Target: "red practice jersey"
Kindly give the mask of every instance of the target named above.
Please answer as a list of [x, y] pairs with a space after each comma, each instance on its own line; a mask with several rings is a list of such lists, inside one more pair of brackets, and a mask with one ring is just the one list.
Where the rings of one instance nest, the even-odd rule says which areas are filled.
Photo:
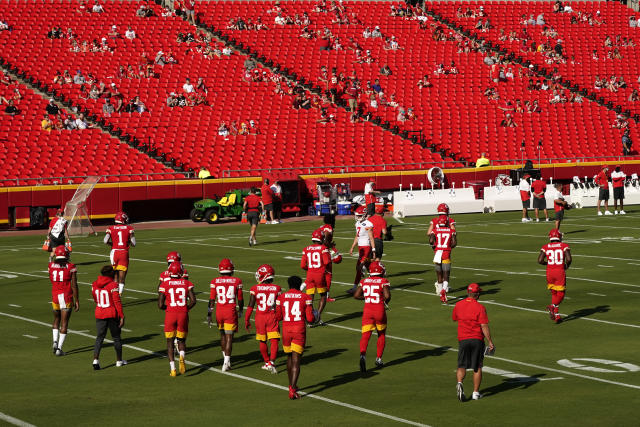
[[303, 332], [306, 331], [306, 322], [312, 322], [314, 318], [312, 306], [312, 298], [299, 290], [291, 289], [283, 293], [276, 299], [276, 315], [278, 320], [282, 320], [284, 329]]
[[[169, 270], [166, 270], [160, 274], [159, 278], [160, 282], [164, 283], [165, 282], [171, 279], [170, 275], [168, 271]], [[182, 265], [183, 269], [183, 273], [181, 277], [181, 278], [189, 280], [189, 275], [187, 270], [185, 269], [183, 263]]]
[[216, 300], [217, 309], [228, 308], [235, 310], [237, 300], [243, 300], [242, 289], [242, 282], [240, 278], [229, 276], [221, 276], [212, 280], [211, 283], [210, 299]]
[[160, 285], [158, 291], [165, 295], [166, 312], [171, 312], [184, 313], [188, 312], [187, 307], [187, 297], [189, 290], [194, 288], [194, 285], [188, 280], [180, 278], [172, 278]]
[[546, 254], [547, 260], [547, 271], [552, 270], [565, 270], [565, 252], [569, 249], [569, 245], [563, 242], [551, 242], [544, 245], [541, 249]]
[[106, 232], [110, 237], [111, 241], [112, 249], [124, 250], [129, 249], [134, 232], [133, 228], [129, 225], [125, 224], [117, 224], [108, 227]]
[[361, 281], [358, 286], [360, 286], [363, 290], [364, 299], [365, 303], [364, 308], [366, 310], [384, 310], [384, 300], [383, 289], [390, 286], [388, 280], [382, 277], [370, 277]]
[[447, 217], [446, 215], [440, 215], [439, 217], [433, 218], [430, 222], [430, 224], [433, 230], [434, 233], [437, 225], [441, 218], [446, 218], [448, 222], [450, 228], [455, 232], [455, 226], [456, 222], [454, 221], [456, 220], [451, 217]]
[[256, 300], [256, 315], [274, 311], [277, 297], [281, 294], [281, 287], [274, 284], [257, 284], [250, 288], [250, 294], [254, 296]]
[[454, 233], [455, 235], [455, 230], [445, 225], [438, 225], [434, 228], [435, 240], [435, 251], [441, 250], [450, 252], [452, 248], [452, 237]]
[[95, 314], [96, 319], [121, 318], [124, 316], [120, 297], [118, 290], [118, 284], [108, 277], [104, 276], [100, 276], [92, 285], [92, 295], [95, 302], [96, 303]]
[[52, 284], [53, 288], [62, 291], [68, 289], [70, 289], [71, 285], [72, 273], [78, 272], [75, 265], [71, 263], [59, 264], [55, 262], [51, 262], [48, 267], [49, 273], [49, 277]]
[[328, 248], [321, 244], [314, 244], [306, 247], [303, 251], [301, 262], [301, 268], [308, 271], [308, 273], [325, 273], [327, 265], [331, 264], [331, 257]]

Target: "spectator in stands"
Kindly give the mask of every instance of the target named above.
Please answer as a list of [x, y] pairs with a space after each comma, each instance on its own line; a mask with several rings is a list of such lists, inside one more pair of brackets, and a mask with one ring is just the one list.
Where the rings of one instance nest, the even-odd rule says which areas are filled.
[[154, 64], [161, 65], [159, 66], [164, 66], [167, 62], [165, 56], [164, 57], [164, 52], [160, 50], [161, 51], [158, 51], [154, 60]]
[[476, 160], [476, 168], [485, 167], [490, 166], [490, 161], [489, 159], [485, 157], [485, 153], [483, 152], [482, 152], [480, 157]]
[[85, 117], [83, 113], [81, 113], [75, 121], [75, 128], [79, 130], [83, 130], [88, 128], [88, 125], [86, 121], [85, 122]]
[[229, 129], [226, 124], [225, 122], [222, 122], [219, 127], [218, 130], [218, 134], [219, 136], [223, 136], [226, 139], [224, 140], [228, 140], [229, 132], [230, 134]]
[[153, 9], [152, 9], [146, 5], [147, 4], [142, 3], [136, 12], [136, 16], [140, 17], [141, 18], [147, 18], [151, 16], [153, 16]]
[[100, 90], [99, 90], [97, 85], [93, 84], [91, 87], [88, 94], [88, 99], [92, 99], [95, 100], [99, 98], [100, 96]]
[[209, 170], [204, 166], [201, 166], [199, 171], [198, 174], [198, 178], [201, 179], [207, 179], [211, 178], [211, 174]]
[[189, 78], [186, 78], [185, 84], [182, 87], [184, 92], [188, 94], [194, 91], [194, 87], [191, 83]]
[[247, 58], [244, 62], [244, 67], [245, 69], [250, 71], [257, 67], [257, 63], [255, 59], [255, 55], [253, 53], [251, 56], [247, 57]]
[[500, 126], [503, 127], [507, 127], [511, 128], [512, 127], [517, 127], [517, 124], [514, 122], [512, 116], [511, 118], [511, 114], [507, 114], [505, 118], [500, 122]]
[[418, 88], [421, 89], [431, 87], [433, 86], [431, 82], [429, 80], [429, 75], [427, 74], [425, 74], [422, 79], [419, 80], [417, 84]]
[[178, 106], [178, 101], [176, 97], [176, 93], [175, 92], [171, 92], [168, 97], [167, 96], [166, 103], [167, 107], [171, 107], [170, 108]]
[[47, 38], [52, 39], [59, 39], [63, 37], [63, 33], [60, 27], [56, 27], [54, 26], [47, 34]]
[[632, 28], [636, 28], [637, 26], [637, 22], [634, 16], [633, 15], [629, 17], [629, 27]]
[[111, 102], [110, 98], [106, 98], [105, 100], [105, 104], [103, 106], [103, 113], [106, 117], [110, 117], [115, 111], [115, 107], [114, 106]]
[[132, 30], [131, 26], [128, 26], [127, 30], [125, 32], [125, 38], [131, 40], [135, 39], [136, 38], [136, 34], [134, 30]]
[[49, 132], [54, 128], [53, 124], [49, 118], [48, 115], [44, 114], [43, 119], [41, 122], [41, 129], [45, 131]]
[[73, 78], [70, 74], [68, 70], [65, 70], [63, 76], [64, 85], [65, 84], [72, 84], [73, 82]]
[[387, 64], [384, 64], [382, 68], [380, 70], [380, 74], [385, 76], [389, 76], [392, 75], [392, 71], [391, 70], [388, 66]]
[[120, 38], [120, 35], [117, 29], [117, 26], [113, 24], [107, 35], [111, 38], [113, 39], [117, 39]]
[[8, 103], [7, 107], [5, 109], [5, 113], [11, 116], [14, 116], [20, 113], [20, 111], [15, 107], [14, 102], [13, 100], [9, 100]]
[[396, 119], [399, 122], [405, 122], [406, 120], [406, 114], [404, 109], [400, 107], [397, 114]]
[[94, 4], [92, 8], [92, 12], [95, 13], [104, 13], [105, 11], [103, 7], [98, 1], [99, 0], [95, 0]]
[[82, 74], [81, 70], [77, 70], [77, 72], [75, 76], [73, 78], [73, 83], [76, 84], [83, 84], [85, 83], [85, 79], [83, 75]]
[[545, 19], [544, 17], [544, 13], [541, 13], [537, 16], [536, 21], [536, 25], [542, 26], [546, 25]]
[[54, 99], [50, 98], [48, 103], [46, 107], [46, 111], [48, 115], [52, 116], [56, 116], [59, 114], [59, 110], [58, 106], [54, 103]]
[[380, 30], [380, 28], [379, 26], [375, 26], [374, 30], [371, 33], [371, 38], [382, 38], [383, 36]]
[[632, 145], [632, 141], [630, 137], [630, 131], [627, 127], [627, 129], [625, 129], [622, 137], [623, 155], [631, 155]]

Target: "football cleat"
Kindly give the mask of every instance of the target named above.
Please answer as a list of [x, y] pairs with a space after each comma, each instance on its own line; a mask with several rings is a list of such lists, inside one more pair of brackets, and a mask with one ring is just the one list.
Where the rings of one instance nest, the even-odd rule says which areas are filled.
[[437, 282], [434, 283], [436, 294], [438, 296], [440, 296], [442, 289], [442, 284]]
[[597, 215], [600, 216], [602, 216], [603, 215], [601, 211], [598, 211]]
[[257, 239], [253, 238], [253, 244], [254, 246], [258, 244]]
[[170, 376], [173, 377], [177, 377], [177, 371], [174, 369], [173, 368], [170, 372]]
[[378, 357], [380, 358], [376, 358], [375, 363], [375, 364], [378, 368], [382, 368], [384, 366], [384, 362], [383, 362], [382, 358]]
[[460, 402], [464, 402], [465, 401], [465, 397], [463, 388], [463, 384], [460, 382], [458, 382], [456, 386], [457, 397]]
[[126, 365], [129, 363], [125, 360], [120, 360], [122, 361], [116, 361], [116, 365], [114, 366], [118, 367], [121, 367]]
[[624, 210], [620, 210], [619, 214], [622, 215], [626, 215], [626, 212]]
[[474, 391], [472, 394], [472, 399], [474, 400], [478, 400], [482, 398], [484, 396], [478, 392]]
[[60, 349], [56, 349], [56, 351], [55, 355], [58, 356], [64, 356], [67, 354]]
[[337, 299], [328, 296], [327, 298], [327, 302], [335, 302], [336, 300]]
[[271, 370], [270, 366], [270, 362], [265, 362], [261, 367], [261, 369], [269, 371]]
[[100, 364], [98, 362], [94, 362], [93, 364], [92, 362], [93, 369], [96, 370], [100, 370], [101, 368], [100, 369]]
[[57, 351], [57, 347], [58, 343], [59, 342], [55, 341], [53, 343], [53, 349], [52, 347], [53, 353], [55, 355]]
[[366, 359], [364, 355], [361, 355], [360, 358], [359, 362], [360, 370], [363, 373], [367, 372], [366, 371]]
[[609, 211], [607, 209], [604, 213], [604, 215], [611, 215], [613, 214]]
[[268, 370], [273, 374], [277, 374], [278, 372], [276, 367], [274, 363], [273, 362], [269, 362], [269, 368]]
[[290, 386], [289, 387], [289, 399], [294, 400], [299, 399], [300, 397], [296, 389]]
[[253, 240], [251, 236], [249, 236], [249, 246], [253, 246]]
[[540, 222], [540, 219], [538, 218], [536, 218], [536, 222]]
[[186, 367], [184, 357], [180, 357], [179, 362], [179, 373], [181, 374], [185, 374], [186, 370]]
[[614, 212], [614, 215], [618, 215], [619, 213], [616, 209]]
[[447, 304], [447, 297], [446, 292], [443, 288], [440, 292], [440, 299], [442, 303]]
[[226, 362], [224, 363], [223, 364], [223, 365], [221, 369], [224, 372], [229, 371], [231, 368], [230, 364]]
[[561, 316], [556, 314], [554, 320], [555, 323], [557, 324], [562, 323], [562, 319]]
[[548, 305], [546, 308], [546, 309], [548, 312], [551, 320], [555, 320], [555, 316], [554, 307], [552, 305]]

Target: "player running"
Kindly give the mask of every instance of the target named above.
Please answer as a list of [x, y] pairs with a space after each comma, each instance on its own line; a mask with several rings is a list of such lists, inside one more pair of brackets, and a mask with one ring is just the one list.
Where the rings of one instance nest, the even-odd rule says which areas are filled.
[[370, 277], [363, 280], [354, 294], [354, 298], [365, 301], [362, 320], [362, 336], [360, 342], [360, 369], [362, 373], [366, 372], [366, 353], [370, 337], [373, 331], [376, 330], [378, 335], [375, 366], [379, 367], [383, 367], [382, 357], [386, 339], [385, 334], [387, 325], [386, 306], [391, 298], [389, 282], [384, 277], [386, 270], [383, 264], [378, 261], [372, 261], [369, 267], [369, 273]]
[[298, 391], [297, 382], [300, 372], [301, 359], [304, 349], [306, 341], [306, 327], [305, 322], [310, 323], [314, 322], [314, 318], [311, 297], [300, 291], [302, 280], [299, 276], [292, 276], [288, 278], [289, 290], [281, 294], [276, 301], [276, 318], [282, 322], [283, 330], [283, 346], [284, 352], [288, 354], [287, 367], [289, 383], [289, 399], [296, 399], [300, 398]]
[[49, 277], [52, 285], [52, 304], [54, 316], [54, 320], [52, 325], [53, 337], [53, 353], [57, 356], [64, 356], [65, 354], [62, 349], [67, 335], [68, 328], [68, 324], [71, 314], [71, 307], [73, 306], [75, 312], [79, 311], [79, 296], [77, 282], [77, 269], [75, 265], [69, 262], [69, 253], [65, 246], [57, 246], [54, 251], [55, 261], [49, 263], [48, 269], [49, 273]]
[[338, 250], [333, 239], [333, 232], [335, 228], [335, 215], [331, 214], [325, 214], [323, 220], [323, 225], [317, 229], [321, 234], [323, 238], [322, 242], [329, 250], [332, 262], [326, 266], [325, 274], [325, 278], [327, 302], [333, 302], [336, 300], [330, 297], [330, 291], [332, 280], [332, 264], [340, 264], [342, 261], [342, 256]]
[[315, 326], [319, 326], [324, 324], [321, 320], [321, 314], [326, 304], [326, 274], [327, 266], [330, 266], [332, 262], [330, 253], [328, 248], [322, 243], [323, 237], [319, 230], [315, 230], [312, 234], [312, 244], [303, 249], [300, 267], [306, 271], [305, 288], [307, 295], [311, 295], [312, 303], [317, 292], [320, 296], [320, 300], [318, 306]]
[[373, 224], [367, 220], [367, 214], [364, 206], [359, 206], [355, 211], [356, 225], [355, 223], [356, 235], [350, 250], [350, 254], [351, 256], [356, 245], [358, 245], [358, 260], [356, 264], [356, 274], [353, 287], [348, 290], [347, 292], [352, 294], [356, 289], [362, 277], [363, 272], [363, 268], [368, 268], [370, 262], [375, 256], [375, 244], [373, 234]]
[[56, 213], [56, 217], [53, 218], [50, 223], [45, 244], [45, 248], [50, 252], [49, 261], [51, 262], [55, 256], [54, 249], [60, 246], [66, 246], [70, 253], [71, 250], [71, 242], [69, 238], [67, 230], [68, 224], [67, 220], [64, 217], [64, 213], [62, 209], [58, 209]]
[[[277, 370], [275, 366], [275, 361], [277, 356], [279, 340], [281, 336], [278, 321], [276, 318], [275, 309], [276, 299], [282, 291], [281, 287], [273, 283], [275, 272], [272, 266], [267, 264], [262, 264], [255, 273], [255, 278], [258, 283], [250, 289], [250, 298], [245, 317], [245, 327], [247, 331], [251, 328], [251, 315], [257, 302], [256, 314], [255, 317], [256, 338], [259, 342], [259, 348], [265, 364], [261, 368], [277, 375]], [[268, 353], [267, 340], [270, 342], [270, 353]]]
[[457, 244], [457, 236], [455, 226], [455, 220], [449, 216], [449, 208], [447, 204], [441, 203], [438, 207], [438, 217], [431, 220], [427, 234], [430, 244], [434, 251], [434, 256], [433, 260], [437, 277], [435, 284], [436, 293], [440, 298], [443, 303], [447, 304], [447, 293], [449, 290], [449, 282], [451, 267], [451, 251]]
[[121, 330], [125, 322], [125, 318], [119, 293], [117, 284], [114, 280], [115, 275], [115, 271], [112, 266], [108, 265], [101, 268], [101, 273], [97, 280], [92, 283], [92, 295], [96, 304], [95, 313], [97, 334], [94, 346], [94, 358], [92, 365], [94, 370], [100, 370], [99, 357], [104, 339], [108, 328], [111, 334], [116, 355], [116, 367], [120, 367], [127, 364], [126, 360], [122, 360]]
[[164, 329], [167, 346], [167, 353], [170, 363], [170, 376], [174, 377], [177, 375], [175, 365], [173, 342], [174, 338], [178, 338], [179, 358], [179, 373], [183, 375], [186, 371], [185, 361], [186, 345], [189, 319], [188, 312], [196, 305], [196, 298], [193, 290], [194, 286], [191, 282], [186, 279], [182, 278], [183, 271], [181, 264], [174, 262], [168, 268], [170, 279], [161, 285], [158, 290], [158, 307], [165, 312], [165, 322]]
[[[211, 287], [207, 319], [209, 327], [211, 327], [212, 313], [214, 306], [217, 301], [216, 314], [216, 320], [218, 328], [220, 332], [223, 361], [222, 371], [227, 371], [231, 369], [231, 359], [233, 336], [238, 329], [238, 316], [242, 316], [244, 304], [241, 279], [233, 277], [234, 271], [234, 265], [230, 259], [224, 258], [219, 264], [218, 270], [221, 276], [211, 280], [210, 289]], [[236, 311], [236, 301], [237, 299], [238, 311]]]
[[136, 245], [133, 227], [127, 224], [129, 219], [126, 213], [122, 212], [117, 212], [114, 219], [115, 225], [107, 227], [104, 243], [112, 247], [110, 255], [111, 264], [116, 272], [116, 279], [118, 283], [118, 288], [121, 295], [124, 289], [129, 263], [129, 248]]
[[538, 263], [547, 266], [546, 274], [547, 280], [547, 287], [551, 292], [551, 304], [546, 307], [551, 319], [556, 323], [560, 323], [563, 320], [559, 314], [559, 304], [564, 300], [566, 285], [566, 271], [571, 264], [572, 258], [569, 245], [562, 242], [562, 233], [556, 229], [552, 229], [549, 233], [549, 238], [550, 242], [542, 246], [538, 259]]

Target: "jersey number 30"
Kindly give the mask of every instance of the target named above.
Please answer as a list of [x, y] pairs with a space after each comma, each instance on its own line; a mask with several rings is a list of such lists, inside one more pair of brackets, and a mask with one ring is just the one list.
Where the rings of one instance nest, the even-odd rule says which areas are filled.
[[546, 253], [547, 257], [547, 261], [549, 265], [563, 265], [564, 263], [564, 255], [563, 251], [559, 249], [554, 249], [556, 250], [547, 250]]

